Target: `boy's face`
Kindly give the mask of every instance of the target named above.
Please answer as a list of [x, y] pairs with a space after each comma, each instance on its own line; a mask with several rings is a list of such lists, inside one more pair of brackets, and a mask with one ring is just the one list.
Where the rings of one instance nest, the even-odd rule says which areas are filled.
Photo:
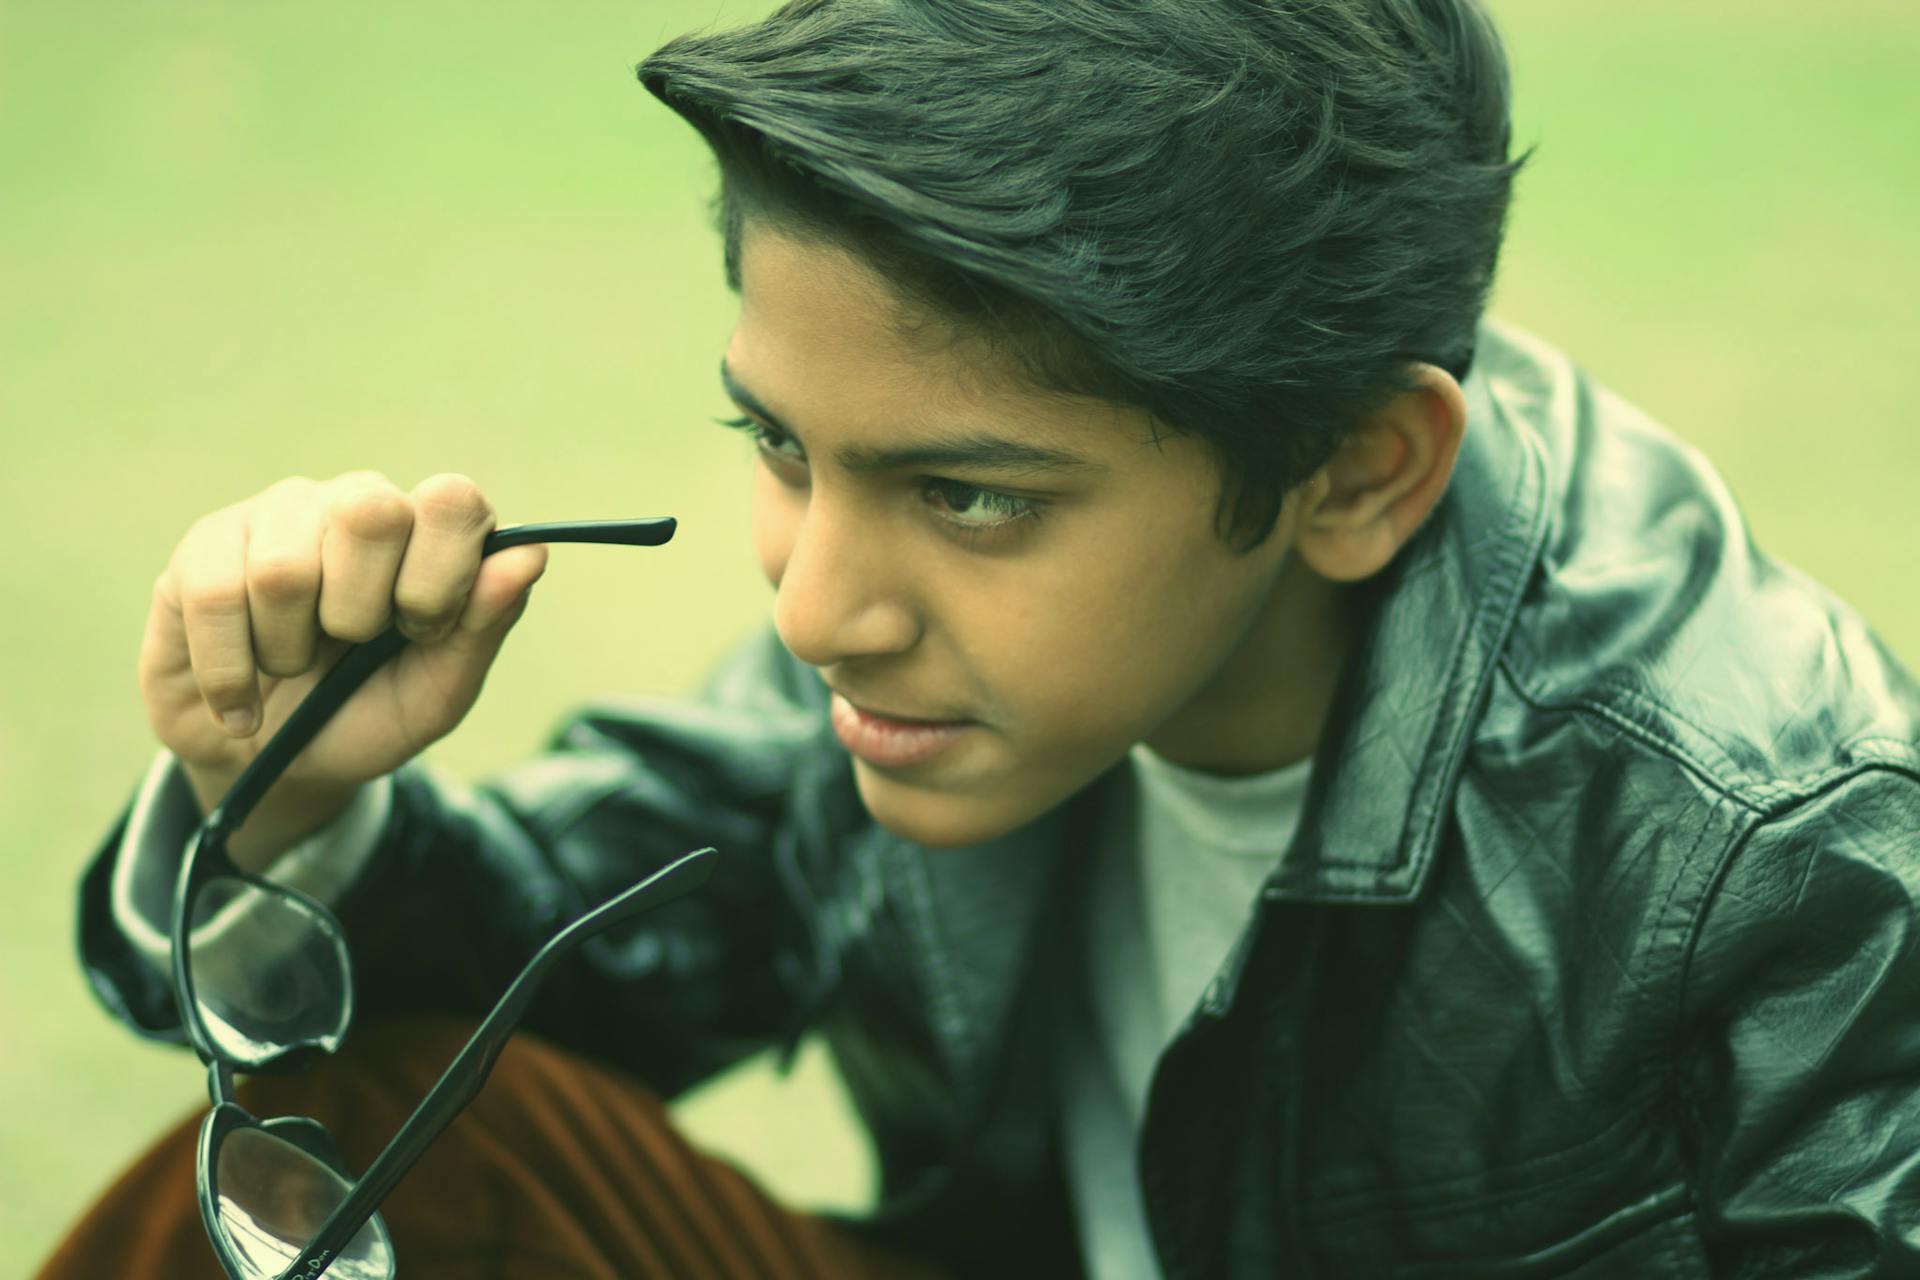
[[[1219, 466], [1198, 440], [1165, 435], [1154, 444], [1145, 413], [1100, 401], [1042, 394], [999, 375], [973, 345], [902, 337], [898, 304], [872, 270], [842, 250], [749, 220], [741, 244], [741, 313], [726, 354], [725, 379], [760, 441], [753, 502], [755, 551], [777, 594], [774, 619], [783, 642], [834, 689], [834, 727], [853, 754], [856, 782], [870, 814], [896, 834], [934, 847], [979, 843], [1043, 815], [1156, 733], [1203, 741], [1206, 716], [1237, 702], [1222, 680], [1248, 665], [1244, 640], [1270, 631], [1296, 503], [1290, 499], [1272, 538], [1239, 556], [1214, 533]], [[898, 718], [941, 723], [901, 727]]]

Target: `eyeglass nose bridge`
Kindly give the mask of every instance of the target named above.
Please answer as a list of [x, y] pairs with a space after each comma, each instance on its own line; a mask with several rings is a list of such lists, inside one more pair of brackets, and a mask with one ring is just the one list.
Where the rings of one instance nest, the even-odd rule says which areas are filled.
[[236, 1104], [236, 1096], [232, 1069], [226, 1062], [216, 1057], [207, 1063], [208, 1073], [208, 1090], [211, 1103], [216, 1109], [223, 1106]]

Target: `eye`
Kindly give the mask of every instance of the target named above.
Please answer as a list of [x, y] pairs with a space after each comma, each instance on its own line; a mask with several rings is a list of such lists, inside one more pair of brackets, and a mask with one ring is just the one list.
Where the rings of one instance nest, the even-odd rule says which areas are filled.
[[928, 501], [940, 511], [942, 518], [971, 530], [996, 529], [1037, 515], [1040, 503], [949, 479], [929, 478], [923, 481], [923, 491]]
[[[1014, 533], [1014, 525], [1025, 526], [1039, 520], [1047, 503], [945, 478], [923, 477], [917, 481], [922, 499], [936, 512], [936, 517], [973, 548], [980, 538]], [[789, 486], [806, 487], [808, 459], [798, 441], [783, 431], [746, 416], [714, 420], [718, 425], [747, 434], [776, 477]]]
[[806, 459], [797, 442], [786, 433], [767, 426], [753, 419], [743, 416], [729, 419], [714, 419], [718, 425], [747, 434], [762, 454], [781, 462], [804, 466]]

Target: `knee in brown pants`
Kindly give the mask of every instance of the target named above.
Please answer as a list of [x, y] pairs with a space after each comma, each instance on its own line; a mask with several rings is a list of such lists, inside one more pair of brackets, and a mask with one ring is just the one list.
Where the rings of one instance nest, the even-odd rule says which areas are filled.
[[[937, 1271], [878, 1251], [827, 1222], [779, 1207], [731, 1164], [691, 1149], [656, 1096], [629, 1077], [521, 1032], [507, 1045], [481, 1093], [427, 1151], [382, 1205], [404, 1280], [693, 1280], [741, 1277], [936, 1280]], [[240, 1105], [261, 1118], [292, 1114], [313, 1116], [334, 1136], [351, 1170], [366, 1168], [468, 1039], [474, 1024], [446, 1017], [371, 1023], [354, 1031], [340, 1054], [305, 1074], [249, 1076], [238, 1087]], [[82, 1218], [42, 1271], [39, 1280], [223, 1280], [198, 1211], [194, 1164], [200, 1114], [178, 1124], [119, 1179]]]

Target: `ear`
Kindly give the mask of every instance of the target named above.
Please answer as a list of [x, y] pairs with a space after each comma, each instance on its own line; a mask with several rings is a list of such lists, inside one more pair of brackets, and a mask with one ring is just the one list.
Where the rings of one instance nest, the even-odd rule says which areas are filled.
[[1408, 373], [1419, 387], [1399, 394], [1357, 423], [1337, 455], [1289, 499], [1298, 503], [1294, 548], [1299, 557], [1320, 576], [1335, 581], [1360, 581], [1384, 569], [1426, 518], [1446, 489], [1464, 435], [1467, 415], [1465, 396], [1455, 378], [1437, 366], [1421, 363], [1409, 366]]

